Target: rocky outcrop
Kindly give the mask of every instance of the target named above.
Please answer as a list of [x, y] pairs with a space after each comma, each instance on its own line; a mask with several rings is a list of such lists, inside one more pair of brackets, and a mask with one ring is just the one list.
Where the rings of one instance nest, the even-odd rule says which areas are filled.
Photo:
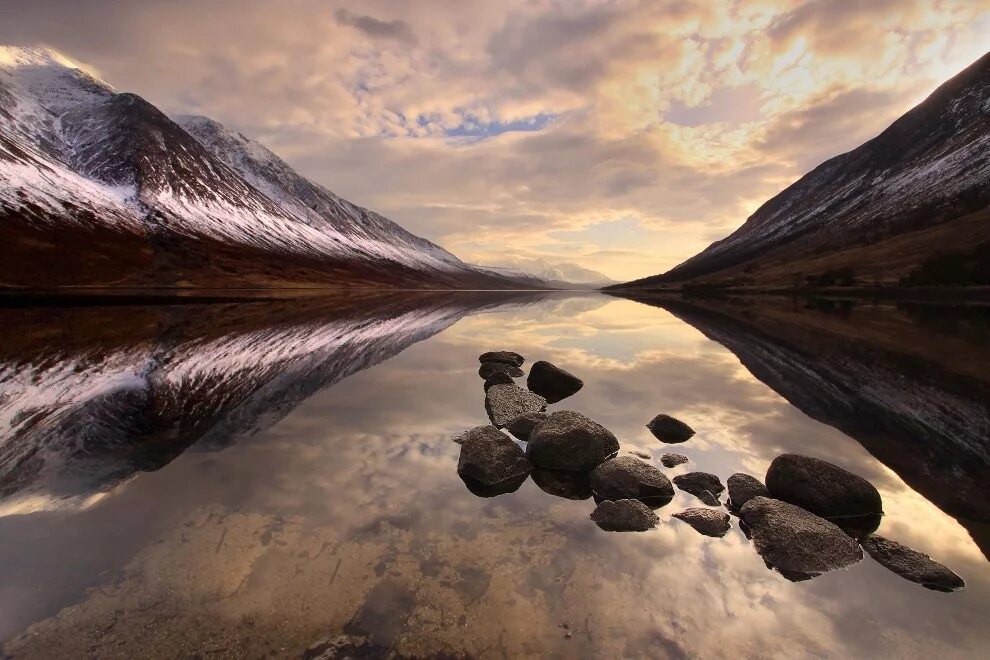
[[457, 472], [466, 483], [469, 479], [481, 489], [503, 487], [507, 485], [515, 484], [514, 490], [524, 481], [532, 467], [522, 450], [507, 436], [493, 426], [481, 426], [470, 430], [461, 436], [461, 447]]
[[578, 392], [583, 386], [583, 381], [570, 373], [546, 361], [538, 361], [532, 365], [527, 381], [527, 385], [530, 390], [542, 396], [551, 404], [558, 402]]
[[793, 582], [808, 579], [826, 572], [854, 564], [862, 559], [862, 550], [852, 538], [836, 525], [797, 506], [778, 500], [762, 497], [754, 497], [741, 508], [740, 515], [757, 550], [769, 568], [775, 569]]
[[648, 507], [640, 501], [632, 499], [614, 501], [608, 500], [600, 503], [590, 517], [602, 530], [624, 532], [632, 531], [639, 532], [646, 531], [656, 526], [659, 522], [658, 516]]
[[679, 465], [689, 462], [689, 458], [683, 454], [671, 453], [666, 453], [661, 456], [661, 463], [668, 468], [673, 468]]
[[593, 469], [618, 452], [619, 448], [618, 440], [609, 430], [583, 415], [573, 411], [560, 411], [550, 414], [546, 420], [532, 431], [527, 448], [527, 455], [535, 466], [548, 469], [578, 471], [586, 472]]
[[608, 500], [637, 499], [653, 507], [662, 506], [670, 502], [674, 494], [674, 489], [667, 477], [658, 469], [652, 465], [631, 456], [623, 455], [607, 460], [593, 470], [590, 475], [592, 490], [598, 500]]
[[673, 482], [678, 488], [697, 497], [710, 506], [720, 506], [719, 496], [725, 489], [717, 475], [703, 472], [692, 472], [673, 477]]
[[646, 426], [656, 438], [662, 442], [670, 444], [675, 444], [684, 442], [690, 439], [696, 433], [693, 429], [685, 423], [677, 419], [665, 414], [657, 414]]
[[721, 538], [730, 530], [730, 519], [727, 513], [705, 508], [690, 508], [671, 516], [687, 523], [697, 531], [706, 536]]
[[494, 351], [483, 353], [479, 358], [480, 363], [493, 362], [505, 363], [515, 367], [521, 367], [524, 362], [524, 358], [520, 354], [510, 351]]
[[899, 576], [933, 590], [948, 592], [963, 588], [965, 584], [962, 578], [945, 566], [933, 560], [927, 555], [880, 536], [872, 535], [863, 541], [862, 546], [873, 559]]
[[728, 504], [729, 509], [737, 513], [744, 504], [754, 497], [770, 497], [769, 492], [764, 484], [753, 476], [743, 473], [735, 473], [727, 479], [727, 484], [729, 497]]
[[501, 428], [517, 418], [528, 413], [539, 412], [545, 409], [546, 401], [538, 395], [514, 385], [506, 384], [493, 385], [486, 393], [485, 407], [490, 419], [495, 426]]
[[533, 430], [540, 424], [547, 419], [548, 415], [544, 412], [538, 411], [524, 414], [512, 419], [506, 426], [507, 430], [515, 437], [521, 441], [528, 442], [530, 436]]
[[812, 457], [794, 454], [783, 454], [774, 459], [766, 474], [766, 487], [773, 498], [794, 504], [833, 522], [855, 536], [862, 537], [877, 529], [882, 515], [882, 502], [879, 493], [874, 486], [861, 477], [826, 461]]

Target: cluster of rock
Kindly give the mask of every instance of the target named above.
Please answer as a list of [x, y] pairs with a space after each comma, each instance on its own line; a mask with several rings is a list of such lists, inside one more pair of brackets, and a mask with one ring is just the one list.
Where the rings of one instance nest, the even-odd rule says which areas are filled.
[[[546, 361], [534, 362], [523, 389], [513, 380], [523, 376], [524, 357], [511, 351], [483, 353], [478, 374], [485, 380], [485, 407], [492, 424], [471, 429], [455, 439], [461, 446], [457, 472], [472, 493], [485, 498], [515, 491], [530, 477], [545, 493], [578, 501], [594, 497], [597, 505], [590, 518], [605, 531], [646, 531], [661, 523], [654, 510], [672, 501], [675, 486], [712, 508], [692, 507], [672, 515], [708, 537], [724, 537], [732, 525], [720, 499], [726, 488], [716, 474], [695, 471], [677, 475], [672, 481], [641, 452], [619, 455], [620, 443], [608, 429], [578, 412], [569, 410], [547, 412], [547, 406], [577, 393], [583, 386], [581, 379]], [[791, 580], [803, 580], [861, 561], [864, 548], [877, 562], [903, 577], [935, 590], [952, 591], [965, 586], [962, 580], [948, 568], [903, 545], [873, 534], [883, 517], [880, 493], [868, 481], [824, 460], [795, 454], [783, 454], [773, 460], [763, 481], [739, 472], [727, 478], [728, 500], [724, 506], [740, 519], [740, 527], [767, 565]], [[686, 423], [661, 413], [646, 425], [656, 438], [665, 443], [684, 443], [696, 433]], [[687, 455], [670, 453], [662, 455], [661, 463], [669, 469], [689, 462]]]

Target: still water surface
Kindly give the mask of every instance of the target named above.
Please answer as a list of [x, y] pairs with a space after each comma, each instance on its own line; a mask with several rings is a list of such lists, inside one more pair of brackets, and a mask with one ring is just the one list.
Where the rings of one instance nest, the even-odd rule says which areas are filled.
[[[371, 657], [445, 657], [974, 658], [990, 654], [989, 480], [990, 350], [986, 309], [782, 301], [644, 303], [598, 295], [402, 295], [358, 299], [148, 307], [6, 309], [0, 340], [0, 639], [10, 657], [300, 657], [317, 655], [338, 637]], [[930, 591], [890, 573], [867, 557], [857, 565], [796, 584], [767, 568], [735, 523], [726, 538], [706, 538], [670, 515], [701, 503], [683, 491], [658, 512], [662, 524], [647, 533], [604, 533], [588, 518], [595, 503], [553, 497], [530, 479], [516, 492], [488, 499], [474, 497], [455, 473], [459, 449], [452, 436], [487, 422], [477, 355], [500, 348], [551, 361], [584, 378], [585, 388], [549, 409], [576, 409], [610, 428], [626, 450], [686, 453], [692, 461], [665, 474], [705, 470], [725, 478], [739, 470], [762, 478], [772, 458], [786, 451], [826, 458], [870, 480], [882, 492], [885, 514], [879, 533], [931, 555], [966, 579], [966, 589], [949, 594]], [[658, 412], [676, 415], [698, 430], [684, 445], [662, 446], [644, 426]]]

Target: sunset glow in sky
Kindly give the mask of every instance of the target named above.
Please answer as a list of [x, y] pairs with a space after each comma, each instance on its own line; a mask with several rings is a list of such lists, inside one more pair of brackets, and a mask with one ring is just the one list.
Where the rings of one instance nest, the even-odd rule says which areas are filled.
[[736, 228], [763, 202], [823, 160], [864, 142], [989, 48], [990, 0], [678, 1], [436, 1], [222, 0], [212, 1], [0, 0], [0, 43], [53, 46], [82, 63], [122, 91], [136, 92], [167, 112], [205, 114], [265, 143], [300, 171], [344, 197], [382, 213], [472, 262], [497, 264], [522, 257], [577, 263], [623, 280], [665, 271]]

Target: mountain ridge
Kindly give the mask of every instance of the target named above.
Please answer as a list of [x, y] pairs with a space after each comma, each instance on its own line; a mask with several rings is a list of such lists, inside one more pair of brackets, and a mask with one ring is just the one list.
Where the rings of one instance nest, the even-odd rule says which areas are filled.
[[[737, 230], [665, 273], [628, 282], [614, 288], [692, 284], [787, 287], [830, 284], [838, 272], [841, 279], [889, 285], [901, 283], [938, 252], [933, 245], [924, 246], [927, 236], [908, 247], [919, 256], [910, 262], [887, 266], [883, 261], [896, 255], [873, 249], [879, 263], [866, 263], [841, 253], [865, 246], [881, 246], [888, 240], [961, 220], [990, 207], [990, 52], [949, 80], [871, 140], [850, 151], [828, 159], [763, 204]], [[945, 231], [937, 248], [966, 255], [973, 242], [960, 231]], [[805, 261], [820, 261], [821, 271], [803, 268]], [[990, 233], [981, 231], [978, 242], [990, 241]], [[817, 259], [831, 254], [832, 260]]]

